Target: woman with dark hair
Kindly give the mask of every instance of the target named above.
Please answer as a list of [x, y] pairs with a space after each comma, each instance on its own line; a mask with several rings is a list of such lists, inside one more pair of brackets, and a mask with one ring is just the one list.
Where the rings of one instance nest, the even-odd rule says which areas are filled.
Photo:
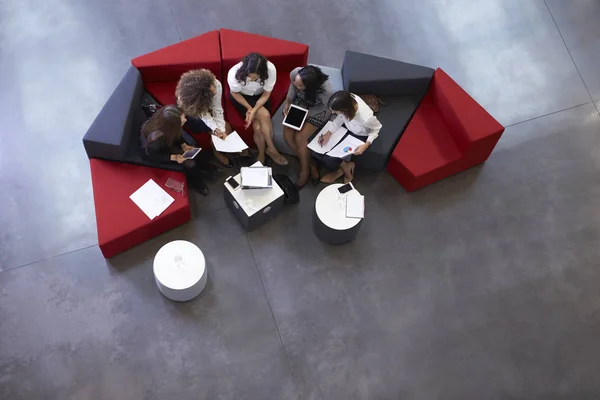
[[142, 126], [140, 140], [142, 157], [148, 161], [158, 166], [172, 162], [176, 162], [180, 164], [184, 167], [187, 180], [190, 186], [203, 195], [208, 195], [209, 191], [201, 176], [197, 161], [183, 158], [182, 154], [186, 151], [194, 148], [194, 146], [190, 145], [184, 141], [182, 133], [182, 127], [186, 120], [185, 114], [180, 108], [175, 105], [166, 105], [155, 112]]
[[300, 160], [300, 175], [296, 183], [298, 189], [304, 187], [310, 175], [315, 183], [319, 182], [319, 174], [315, 163], [311, 159], [309, 150], [307, 146], [310, 138], [316, 131], [320, 129], [330, 120], [331, 112], [327, 106], [329, 99], [333, 94], [331, 85], [328, 81], [328, 75], [324, 74], [320, 68], [311, 65], [294, 69], [290, 74], [291, 83], [288, 92], [284, 107], [284, 114], [287, 115], [290, 105], [294, 104], [309, 110], [307, 118], [301, 130], [297, 131], [286, 126], [283, 127], [284, 137], [288, 145]]
[[[231, 126], [225, 121], [222, 105], [222, 86], [220, 82], [210, 70], [204, 69], [199, 69], [186, 72], [181, 76], [176, 88], [177, 105], [185, 112], [187, 120], [183, 127], [194, 133], [209, 133], [218, 137], [224, 140], [232, 131]], [[213, 153], [219, 162], [228, 168], [232, 168], [233, 166], [227, 155], [217, 152], [213, 145]]]
[[276, 149], [273, 142], [273, 131], [270, 112], [270, 96], [276, 82], [276, 67], [263, 56], [257, 53], [250, 53], [239, 63], [235, 65], [229, 70], [227, 80], [235, 108], [245, 120], [247, 129], [251, 124], [254, 132], [254, 139], [258, 149], [258, 160], [264, 164], [265, 158], [265, 153], [270, 156], [273, 161], [280, 165], [287, 165], [287, 161]]
[[[382, 125], [373, 112], [371, 108], [358, 96], [346, 91], [338, 91], [329, 98], [328, 106], [332, 113], [337, 115], [333, 122], [333, 132], [344, 126], [348, 129], [348, 134], [352, 135], [365, 142], [354, 151], [353, 155], [359, 156], [366, 151], [378, 136]], [[313, 156], [321, 161], [326, 168], [333, 171], [322, 178], [320, 182], [327, 183], [333, 183], [343, 175], [345, 184], [352, 181], [355, 167], [355, 163], [350, 161], [351, 155], [341, 159], [319, 154], [313, 152]], [[329, 131], [322, 136], [322, 144], [326, 144], [333, 133]]]

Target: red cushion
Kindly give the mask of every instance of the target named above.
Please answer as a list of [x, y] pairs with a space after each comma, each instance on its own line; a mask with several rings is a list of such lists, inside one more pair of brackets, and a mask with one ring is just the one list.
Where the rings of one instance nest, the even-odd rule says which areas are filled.
[[159, 82], [172, 81], [177, 82], [182, 74], [192, 69], [202, 68], [206, 68], [210, 70], [220, 79], [222, 70], [221, 65], [221, 54], [219, 38], [219, 32], [216, 30], [192, 38], [138, 57], [133, 59], [132, 63], [141, 73], [143, 81], [146, 85], [150, 82]]
[[223, 80], [225, 96], [225, 114], [228, 121], [250, 146], [254, 144], [252, 128], [244, 129], [244, 120], [237, 112], [231, 103], [229, 91], [226, 80], [229, 69], [239, 62], [250, 52], [257, 52], [263, 55], [277, 67], [277, 81], [271, 96], [271, 116], [275, 113], [284, 101], [290, 84], [289, 73], [296, 67], [306, 65], [308, 57], [308, 46], [303, 44], [249, 33], [226, 29], [220, 29], [222, 62], [224, 82]]
[[[90, 164], [95, 205], [99, 246], [105, 258], [109, 258], [162, 233], [189, 221], [191, 217], [187, 191], [183, 196], [164, 186], [165, 181], [170, 177], [181, 182], [186, 182], [183, 173], [96, 159], [90, 159]], [[175, 200], [162, 214], [153, 220], [149, 219], [129, 197], [133, 193], [151, 178], [167, 191]]]

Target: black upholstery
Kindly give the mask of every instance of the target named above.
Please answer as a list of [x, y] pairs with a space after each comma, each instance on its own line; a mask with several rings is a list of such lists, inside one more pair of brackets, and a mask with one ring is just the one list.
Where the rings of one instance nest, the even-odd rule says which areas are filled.
[[380, 107], [380, 111], [376, 115], [383, 126], [378, 137], [367, 151], [361, 155], [353, 158], [357, 165], [363, 168], [373, 170], [380, 170], [384, 169], [391, 154], [410, 120], [428, 89], [433, 77], [434, 69], [426, 67], [347, 50], [342, 70], [344, 89], [356, 94], [374, 94], [383, 98], [389, 105]]
[[[151, 163], [142, 157], [140, 149], [140, 128], [147, 118], [142, 109], [141, 105], [144, 97], [152, 98], [144, 91], [140, 73], [135, 67], [130, 67], [88, 130], [83, 139], [84, 147], [89, 158], [95, 158], [169, 170], [180, 171], [185, 169], [177, 163], [166, 163], [159, 165]], [[192, 139], [192, 144], [196, 142]]]

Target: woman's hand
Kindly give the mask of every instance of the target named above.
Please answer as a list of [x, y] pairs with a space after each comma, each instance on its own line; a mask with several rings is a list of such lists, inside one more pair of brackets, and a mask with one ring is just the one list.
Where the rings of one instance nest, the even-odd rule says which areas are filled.
[[287, 116], [288, 112], [289, 112], [290, 104], [287, 100], [286, 100], [284, 104], [283, 112], [284, 116]]
[[358, 146], [353, 154], [356, 155], [360, 155], [370, 147], [370, 142], [366, 141], [363, 145]]
[[171, 160], [180, 163], [178, 164], [182, 164], [182, 163], [187, 160], [180, 154], [174, 154], [170, 156]]
[[181, 147], [184, 152], [190, 150], [194, 148], [194, 147], [189, 145], [185, 143], [183, 143], [182, 142]]
[[217, 128], [217, 129], [214, 130], [213, 134], [217, 137], [223, 140], [227, 137], [227, 133]]
[[246, 123], [245, 128], [247, 129], [252, 123], [252, 122], [254, 119], [255, 114], [257, 110], [255, 108], [249, 109], [246, 114], [246, 118], [245, 121]]
[[319, 143], [321, 146], [326, 145], [332, 135], [332, 133], [333, 132], [329, 131], [327, 132], [319, 138]]

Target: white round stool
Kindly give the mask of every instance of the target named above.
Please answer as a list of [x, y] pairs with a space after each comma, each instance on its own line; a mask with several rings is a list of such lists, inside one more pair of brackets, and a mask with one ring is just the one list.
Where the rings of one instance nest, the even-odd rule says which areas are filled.
[[201, 293], [205, 286], [207, 281], [207, 273], [205, 263], [205, 258], [201, 250], [197, 246], [190, 242], [182, 240], [177, 240], [165, 244], [157, 253], [154, 259], [153, 267], [156, 283], [160, 292], [166, 297], [175, 301], [187, 301], [196, 297]]
[[348, 194], [340, 194], [338, 190], [343, 184], [331, 184], [322, 190], [317, 197], [313, 214], [313, 228], [317, 236], [324, 241], [333, 244], [341, 244], [349, 242], [355, 239], [362, 224], [362, 219], [346, 217], [346, 209], [345, 197]]

